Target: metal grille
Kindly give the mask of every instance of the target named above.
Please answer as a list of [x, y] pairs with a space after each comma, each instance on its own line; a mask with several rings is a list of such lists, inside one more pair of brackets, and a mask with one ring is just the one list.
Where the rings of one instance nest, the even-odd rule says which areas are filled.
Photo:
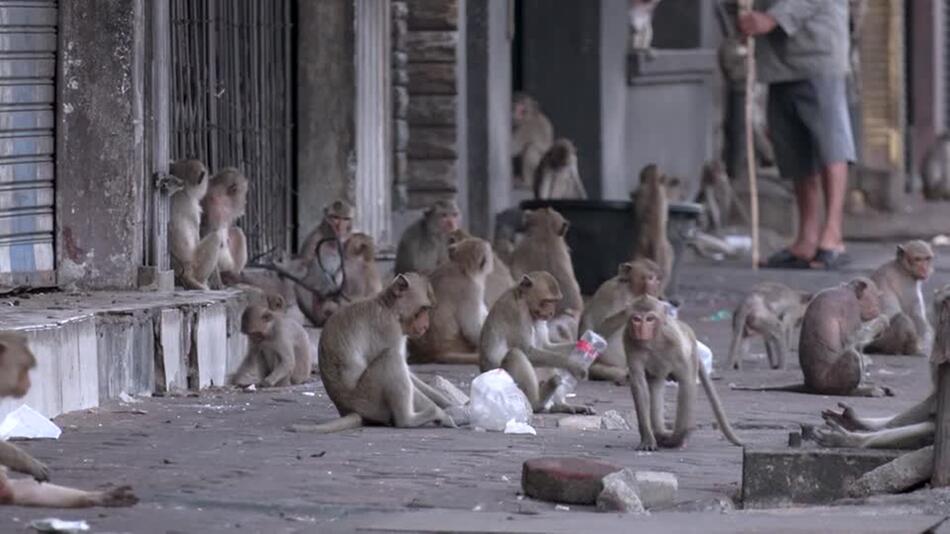
[[204, 160], [213, 172], [229, 165], [240, 169], [250, 180], [247, 216], [240, 223], [248, 237], [249, 251], [252, 257], [278, 247], [288, 250], [293, 236], [293, 81], [292, 0], [171, 0], [171, 158], [194, 157]]

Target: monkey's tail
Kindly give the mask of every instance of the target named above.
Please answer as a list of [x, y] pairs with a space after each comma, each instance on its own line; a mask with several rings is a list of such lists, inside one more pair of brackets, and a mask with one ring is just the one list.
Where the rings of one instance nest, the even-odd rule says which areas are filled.
[[729, 366], [738, 369], [741, 365], [739, 351], [739, 345], [742, 341], [745, 331], [749, 313], [746, 305], [741, 305], [733, 317], [733, 337], [730, 345], [729, 358]]
[[291, 425], [288, 430], [294, 432], [331, 433], [354, 429], [364, 426], [362, 417], [356, 413], [351, 413], [328, 422], [320, 424], [299, 424]]
[[717, 421], [721, 430], [728, 441], [737, 446], [743, 446], [743, 444], [736, 435], [724, 411], [720, 400], [703, 365], [699, 363], [699, 373], [702, 384], [708, 398]]
[[731, 385], [730, 389], [738, 391], [772, 391], [787, 392], [806, 393], [810, 392], [803, 383], [797, 383], [799, 384], [794, 384], [771, 386], [749, 386]]

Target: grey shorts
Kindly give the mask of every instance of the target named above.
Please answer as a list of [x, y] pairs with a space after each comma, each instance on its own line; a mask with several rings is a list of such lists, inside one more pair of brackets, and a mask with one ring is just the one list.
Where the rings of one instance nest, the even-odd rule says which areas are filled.
[[771, 139], [774, 146], [776, 163], [782, 177], [799, 179], [816, 174], [828, 164], [855, 161], [856, 156], [847, 98], [846, 77], [818, 77], [808, 80], [769, 84], [767, 119]]

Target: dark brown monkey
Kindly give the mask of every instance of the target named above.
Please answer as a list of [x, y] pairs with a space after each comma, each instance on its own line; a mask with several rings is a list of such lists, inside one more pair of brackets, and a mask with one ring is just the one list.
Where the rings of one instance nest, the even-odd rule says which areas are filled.
[[572, 142], [564, 138], [560, 138], [554, 142], [550, 149], [545, 153], [537, 167], [533, 176], [533, 186], [535, 199], [587, 199], [587, 194], [579, 175], [576, 150]]
[[926, 316], [924, 300], [922, 294], [922, 284], [932, 275], [934, 255], [932, 248], [925, 241], [913, 240], [898, 246], [895, 258], [879, 268], [870, 276], [881, 292], [881, 313], [890, 319], [889, 325], [865, 350], [871, 353], [924, 355], [929, 353], [933, 340], [933, 330]]
[[863, 383], [865, 360], [862, 350], [888, 325], [888, 318], [880, 314], [880, 293], [875, 283], [867, 277], [858, 277], [846, 284], [823, 290], [816, 294], [807, 307], [801, 329], [799, 345], [799, 358], [804, 377], [804, 384], [772, 387], [732, 387], [737, 390], [776, 391], [789, 391], [829, 395], [854, 396], [881, 396], [891, 394], [888, 389]]
[[[699, 359], [695, 335], [688, 325], [668, 315], [665, 303], [645, 294], [632, 304], [623, 336], [631, 387], [641, 440], [637, 450], [654, 450], [658, 447], [679, 447], [684, 445], [693, 423], [697, 376], [702, 384], [720, 428], [727, 439], [737, 446], [743, 445], [732, 429], [709, 377]], [[677, 382], [677, 409], [673, 432], [667, 430], [664, 414], [664, 392], [667, 379]]]
[[512, 109], [512, 120], [511, 153], [513, 160], [513, 175], [516, 187], [529, 187], [540, 161], [552, 144], [554, 139], [552, 126], [549, 120], [542, 112], [537, 102], [529, 96], [523, 93], [517, 93], [513, 95]]
[[[482, 371], [504, 367], [527, 397], [536, 412], [542, 411], [545, 405], [562, 381], [558, 374], [543, 382], [539, 382], [535, 366], [565, 369], [580, 379], [588, 375], [584, 367], [568, 358], [574, 343], [551, 343], [546, 324], [556, 313], [557, 304], [563, 297], [556, 279], [547, 272], [539, 271], [523, 274], [518, 283], [502, 296], [491, 309], [482, 328], [479, 344], [479, 363]], [[568, 413], [594, 413], [588, 407], [565, 404], [554, 404], [549, 411]]]
[[[509, 289], [514, 285], [514, 280], [508, 267], [504, 261], [500, 258], [497, 252], [493, 251], [492, 269], [486, 278], [485, 285], [485, 304], [488, 309]], [[452, 232], [449, 236], [448, 241], [450, 245], [456, 243], [473, 236], [461, 228]]]
[[217, 268], [223, 282], [228, 284], [237, 283], [241, 272], [247, 263], [248, 257], [246, 236], [241, 228], [236, 225], [236, 221], [245, 215], [248, 186], [248, 180], [241, 172], [234, 168], [225, 168], [216, 173], [210, 180], [207, 193], [202, 200], [203, 215], [201, 232], [205, 235], [215, 232], [219, 234], [223, 246], [219, 249]]
[[671, 275], [673, 262], [673, 249], [667, 235], [668, 205], [664, 184], [666, 177], [660, 173], [656, 165], [650, 163], [640, 172], [640, 185], [633, 195], [634, 213], [634, 223], [636, 239], [633, 251], [633, 258], [646, 258], [654, 261], [662, 268], [664, 288]]
[[730, 348], [729, 363], [735, 369], [740, 369], [742, 358], [748, 353], [748, 339], [755, 334], [763, 336], [770, 365], [774, 369], [784, 369], [792, 335], [797, 324], [801, 322], [808, 302], [811, 298], [810, 294], [796, 291], [781, 283], [764, 282], [754, 286], [733, 313], [733, 336]]
[[281, 295], [266, 295], [266, 303], [248, 305], [242, 315], [241, 331], [248, 336], [249, 344], [247, 354], [231, 381], [234, 385], [243, 386], [255, 384], [267, 387], [272, 387], [301, 384], [309, 380], [312, 365], [311, 348], [308, 335], [300, 324], [286, 316], [286, 303]]
[[430, 326], [424, 336], [409, 340], [410, 363], [445, 363], [478, 364], [477, 349], [482, 326], [489, 312], [484, 302], [485, 281], [492, 267], [493, 255], [489, 242], [476, 238], [468, 238], [449, 246], [449, 261], [436, 268], [430, 278], [434, 291], [434, 307], [430, 314]]
[[454, 200], [439, 200], [427, 209], [421, 218], [407, 228], [399, 241], [395, 263], [395, 273], [416, 272], [426, 275], [430, 273], [440, 264], [447, 260], [448, 235], [460, 227], [460, 211]]
[[[100, 506], [112, 507], [129, 506], [136, 504], [138, 500], [127, 485], [104, 491], [86, 491], [49, 484], [49, 468], [12, 443], [0, 441], [0, 505], [8, 505], [59, 508], [80, 508]], [[14, 333], [0, 333], [0, 399], [6, 397], [21, 398], [26, 395], [31, 385], [29, 371], [36, 366], [36, 358], [28, 347], [25, 336]], [[7, 468], [30, 476], [34, 479], [10, 479], [7, 475]]]
[[432, 288], [424, 277], [415, 273], [400, 274], [376, 297], [345, 305], [327, 321], [319, 341], [318, 360], [321, 377], [328, 394], [342, 417], [333, 421], [317, 425], [295, 425], [291, 430], [300, 431], [332, 432], [355, 428], [370, 423], [400, 427], [416, 427], [435, 422], [442, 426], [455, 427], [454, 419], [443, 410], [451, 407], [451, 402], [410, 372], [406, 359], [406, 338], [423, 336], [429, 326], [429, 311], [432, 306]]
[[201, 238], [202, 199], [206, 196], [208, 189], [208, 172], [203, 163], [194, 159], [184, 159], [172, 163], [169, 173], [176, 178], [181, 188], [172, 195], [168, 230], [171, 261], [178, 283], [187, 289], [208, 289], [208, 280], [217, 265], [219, 252], [222, 246], [221, 234], [213, 232]]

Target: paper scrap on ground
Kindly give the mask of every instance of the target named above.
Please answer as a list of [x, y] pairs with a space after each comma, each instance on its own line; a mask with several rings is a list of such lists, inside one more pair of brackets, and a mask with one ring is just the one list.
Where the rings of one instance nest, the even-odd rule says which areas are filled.
[[524, 434], [537, 435], [536, 430], [529, 424], [517, 421], [513, 419], [507, 422], [504, 431], [507, 434]]
[[39, 439], [58, 439], [63, 431], [49, 419], [24, 404], [6, 416], [0, 424], [0, 440], [5, 441], [12, 438]]
[[67, 521], [54, 518], [33, 520], [28, 526], [40, 532], [61, 533], [72, 533], [89, 531], [90, 528], [87, 522], [82, 520], [76, 521]]

